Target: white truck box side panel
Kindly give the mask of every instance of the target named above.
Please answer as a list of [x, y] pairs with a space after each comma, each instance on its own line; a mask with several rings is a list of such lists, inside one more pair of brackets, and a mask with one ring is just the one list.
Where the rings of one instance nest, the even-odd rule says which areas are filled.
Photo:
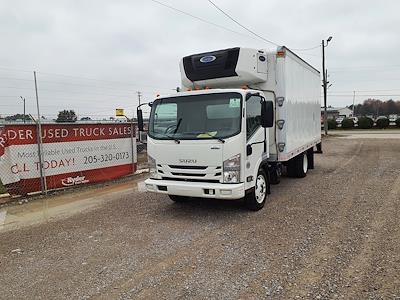
[[304, 62], [299, 58], [287, 51], [285, 57], [278, 59], [278, 72], [282, 72], [277, 80], [282, 79], [281, 86], [281, 92], [285, 98], [283, 106], [278, 108], [278, 119], [283, 119], [285, 122], [282, 130], [276, 128], [278, 137], [278, 143], [282, 142], [285, 143], [284, 151], [279, 153], [278, 160], [287, 160], [310, 147], [321, 139], [320, 110], [320, 78], [319, 73]]

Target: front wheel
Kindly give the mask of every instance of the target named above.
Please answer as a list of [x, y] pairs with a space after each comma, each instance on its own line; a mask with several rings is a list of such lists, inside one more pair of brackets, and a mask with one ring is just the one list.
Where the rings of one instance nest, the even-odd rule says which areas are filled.
[[264, 207], [269, 191], [269, 187], [268, 178], [264, 170], [260, 169], [258, 172], [254, 189], [251, 190], [245, 197], [245, 204], [248, 209], [255, 211], [259, 210]]

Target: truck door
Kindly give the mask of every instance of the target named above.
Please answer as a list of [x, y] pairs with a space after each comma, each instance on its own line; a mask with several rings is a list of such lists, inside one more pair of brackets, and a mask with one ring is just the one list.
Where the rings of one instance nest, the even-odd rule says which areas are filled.
[[254, 186], [259, 164], [262, 160], [263, 154], [264, 153], [265, 133], [264, 128], [261, 127], [261, 104], [263, 100], [261, 96], [256, 95], [252, 95], [246, 102], [246, 137], [247, 141], [246, 146], [245, 175], [245, 179], [246, 189], [250, 188]]

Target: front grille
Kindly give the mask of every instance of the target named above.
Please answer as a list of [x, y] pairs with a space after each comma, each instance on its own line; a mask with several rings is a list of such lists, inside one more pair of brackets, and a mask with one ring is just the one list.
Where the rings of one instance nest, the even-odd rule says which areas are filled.
[[198, 177], [203, 177], [207, 174], [201, 174], [191, 173], [193, 174], [187, 173], [181, 173], [171, 172], [172, 175], [177, 176], [185, 176], [189, 177], [193, 176]]
[[192, 182], [204, 182], [215, 183], [219, 183], [219, 180], [215, 180], [199, 179], [193, 179], [179, 178], [163, 177], [162, 178], [162, 179], [167, 180], [175, 181]]
[[207, 169], [207, 166], [199, 166], [183, 165], [169, 165], [170, 168], [177, 169], [187, 169], [202, 170]]
[[194, 182], [198, 181], [203, 182], [211, 182], [215, 183], [220, 182], [221, 178], [221, 166], [208, 166], [186, 165], [161, 165], [163, 164], [157, 166], [157, 169], [160, 175], [163, 176], [163, 179], [183, 181], [190, 181]]

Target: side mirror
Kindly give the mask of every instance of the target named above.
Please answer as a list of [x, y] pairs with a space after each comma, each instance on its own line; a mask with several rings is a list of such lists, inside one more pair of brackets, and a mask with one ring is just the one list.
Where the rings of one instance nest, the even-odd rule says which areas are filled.
[[247, 144], [246, 151], [247, 156], [250, 156], [252, 153], [252, 146], [250, 143], [248, 146]]
[[142, 111], [139, 107], [137, 110], [137, 114], [138, 128], [139, 132], [145, 131], [144, 130], [143, 114]]
[[263, 101], [261, 107], [261, 125], [262, 127], [267, 128], [273, 127], [274, 121], [274, 115], [273, 102], [271, 101]]

